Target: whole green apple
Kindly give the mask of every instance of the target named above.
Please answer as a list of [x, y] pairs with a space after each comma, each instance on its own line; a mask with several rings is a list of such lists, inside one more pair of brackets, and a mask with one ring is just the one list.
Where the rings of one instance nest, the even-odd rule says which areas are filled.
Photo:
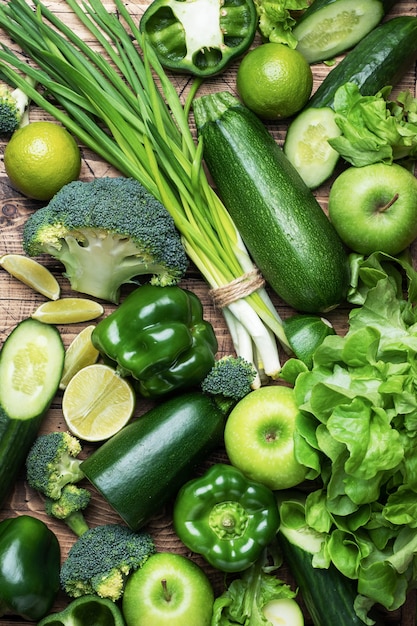
[[198, 626], [209, 626], [211, 622], [214, 593], [209, 579], [200, 567], [194, 562], [182, 555], [168, 552], [157, 552], [148, 558], [144, 565], [130, 575], [127, 581], [122, 602], [122, 610], [127, 626]]
[[224, 434], [225, 448], [231, 464], [238, 468], [248, 477], [264, 484], [273, 490], [290, 488], [302, 482], [305, 478], [306, 468], [296, 460], [294, 452], [294, 436], [296, 421], [299, 410], [295, 401], [293, 389], [282, 385], [270, 385], [254, 390], [237, 403], [231, 412], [227, 420]]
[[350, 167], [339, 175], [332, 184], [329, 195], [328, 208], [330, 219], [343, 242], [353, 251], [365, 255], [378, 251], [391, 255], [395, 255], [407, 248], [417, 236], [417, 179], [412, 173], [399, 164], [376, 163], [360, 167]]

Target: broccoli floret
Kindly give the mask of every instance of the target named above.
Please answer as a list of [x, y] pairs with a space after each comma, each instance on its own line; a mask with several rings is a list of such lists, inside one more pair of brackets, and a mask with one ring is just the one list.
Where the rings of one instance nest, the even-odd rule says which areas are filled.
[[225, 411], [230, 408], [245, 396], [252, 390], [251, 386], [256, 376], [256, 371], [253, 365], [240, 356], [227, 355], [216, 361], [214, 365], [202, 382], [201, 387], [202, 391], [212, 396]]
[[73, 484], [66, 484], [61, 491], [61, 496], [56, 500], [47, 497], [45, 504], [45, 509], [47, 514], [65, 522], [72, 531], [78, 536], [84, 534], [89, 528], [84, 516], [83, 512], [87, 507], [91, 499], [91, 493], [86, 489]]
[[150, 534], [144, 532], [138, 533], [120, 524], [108, 524], [91, 528], [79, 537], [70, 549], [68, 555], [61, 568], [61, 585], [64, 591], [70, 596], [76, 598], [84, 595], [93, 594], [116, 601], [123, 595], [126, 581], [129, 574], [142, 566], [150, 555], [156, 551], [154, 542]]
[[25, 225], [23, 235], [23, 248], [31, 256], [47, 253], [58, 259], [65, 267], [64, 275], [70, 282], [72, 289], [118, 304], [120, 297], [120, 289], [123, 284], [135, 282], [134, 277], [149, 275], [151, 284], [161, 286], [177, 284], [184, 275], [188, 265], [186, 253], [173, 219], [165, 207], [158, 201], [135, 179], [120, 177], [104, 177], [90, 182], [74, 181], [64, 186], [45, 207], [39, 209], [30, 216]]
[[[4, 83], [0, 85], [0, 136], [7, 137], [11, 136], [15, 130], [28, 124], [29, 122], [29, 109], [30, 97], [19, 88], [14, 89], [8, 85]], [[35, 82], [27, 76], [25, 79], [29, 85], [34, 86]]]
[[51, 432], [40, 436], [36, 439], [29, 452], [26, 461], [27, 480], [29, 485], [46, 496], [56, 500], [60, 498], [64, 486], [70, 483], [76, 483], [85, 477], [80, 467], [82, 461], [77, 458], [82, 448], [79, 440], [68, 432]]

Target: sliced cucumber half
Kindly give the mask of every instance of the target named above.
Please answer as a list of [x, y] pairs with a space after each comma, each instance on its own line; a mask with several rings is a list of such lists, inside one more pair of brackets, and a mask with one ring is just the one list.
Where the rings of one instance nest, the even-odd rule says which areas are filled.
[[309, 63], [315, 63], [329, 59], [347, 50], [355, 45], [375, 27], [379, 24], [384, 14], [384, 8], [381, 0], [335, 0], [325, 3], [321, 2], [319, 7], [315, 7], [317, 0], [311, 6], [311, 11], [307, 10], [293, 30], [293, 34], [298, 41], [297, 50], [302, 53]]
[[284, 141], [284, 151], [287, 157], [310, 189], [315, 189], [331, 176], [339, 159], [339, 153], [329, 145], [328, 140], [341, 135], [341, 131], [335, 121], [335, 112], [329, 107], [309, 108], [300, 113], [290, 124]]

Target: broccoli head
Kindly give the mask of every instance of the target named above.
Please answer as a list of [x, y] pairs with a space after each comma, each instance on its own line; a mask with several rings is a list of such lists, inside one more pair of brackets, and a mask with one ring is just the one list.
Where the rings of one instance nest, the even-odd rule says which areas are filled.
[[201, 384], [201, 388], [204, 393], [211, 395], [216, 402], [226, 411], [232, 407], [252, 390], [252, 384], [256, 376], [256, 371], [253, 365], [240, 356], [227, 355], [217, 360], [212, 368], [203, 380]]
[[138, 533], [121, 524], [107, 524], [91, 528], [79, 537], [70, 549], [61, 569], [61, 585], [64, 591], [70, 596], [76, 598], [84, 595], [93, 594], [116, 601], [122, 597], [128, 575], [143, 565], [149, 556], [156, 551], [154, 542], [150, 534], [144, 532]]
[[15, 130], [27, 123], [27, 114], [29, 102], [29, 99], [24, 92], [19, 89], [12, 89], [6, 85], [0, 85], [0, 136], [7, 137], [11, 136]]
[[168, 210], [135, 179], [122, 177], [105, 177], [88, 182], [77, 180], [66, 185], [58, 191], [48, 204], [34, 212], [28, 219], [24, 227], [23, 246], [27, 254], [31, 256], [47, 253], [59, 260], [65, 267], [64, 275], [70, 282], [72, 289], [114, 303], [119, 303], [121, 285], [133, 282], [140, 276], [148, 275], [151, 284], [161, 286], [177, 284], [184, 275], [188, 265], [186, 253], [173, 219]]
[[60, 498], [64, 486], [70, 483], [76, 483], [85, 477], [80, 467], [82, 460], [77, 458], [81, 450], [81, 445], [79, 440], [68, 432], [59, 431], [40, 435], [33, 444], [26, 458], [26, 472], [28, 484], [49, 498], [56, 500]]
[[89, 528], [85, 519], [83, 512], [87, 507], [91, 499], [91, 493], [86, 489], [71, 483], [64, 486], [61, 491], [61, 496], [57, 499], [46, 498], [45, 505], [46, 513], [52, 517], [64, 521], [67, 525], [77, 536], [81, 536]]

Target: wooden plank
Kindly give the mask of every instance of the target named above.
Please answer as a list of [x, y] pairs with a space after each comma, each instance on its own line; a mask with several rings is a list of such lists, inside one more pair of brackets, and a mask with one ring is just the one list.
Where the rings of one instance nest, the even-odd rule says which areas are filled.
[[[0, 161], [0, 253], [22, 253], [21, 236], [26, 218], [41, 205], [23, 197], [12, 188]], [[44, 299], [2, 271], [0, 275], [0, 343], [4, 340], [18, 322], [29, 315]], [[0, 513], [0, 519], [28, 513], [47, 522], [60, 539], [63, 560], [75, 538], [65, 526], [46, 517], [41, 497], [26, 484], [23, 469], [14, 488]], [[221, 593], [223, 586], [223, 575], [208, 567], [197, 555], [190, 555], [177, 538], [172, 528], [169, 505], [153, 518], [148, 527], [154, 537], [159, 550], [170, 550], [188, 555], [203, 567], [212, 580], [216, 593]], [[181, 285], [194, 291], [202, 300], [206, 317], [213, 324], [219, 343], [219, 356], [230, 353], [233, 348], [227, 328], [221, 313], [214, 306], [207, 286], [192, 264]], [[82, 156], [82, 169], [80, 178], [84, 180], [115, 174], [114, 170], [81, 144]], [[92, 502], [86, 514], [87, 521], [92, 525], [119, 521], [117, 515], [110, 509], [99, 495], [93, 491]], [[200, 93], [227, 90], [236, 95], [236, 73], [239, 61], [236, 61], [224, 74], [205, 81]], [[406, 626], [414, 625], [416, 612], [415, 594], [411, 593], [406, 605], [400, 610], [384, 615], [385, 623]], [[40, 433], [65, 429], [61, 408], [62, 393], [58, 393], [41, 427]], [[44, 3], [90, 43], [93, 43], [63, 1], [55, 0]], [[327, 316], [340, 334], [345, 333], [347, 326], [348, 307], [341, 306]], [[60, 283], [63, 296], [75, 295], [61, 274], [61, 267], [52, 258], [46, 257], [41, 260], [55, 273]], [[401, 14], [416, 15], [417, 11], [415, 0], [400, 0], [388, 17]], [[72, 324], [59, 327], [66, 347], [84, 325]], [[396, 90], [411, 88], [416, 94], [416, 66], [406, 73]], [[185, 96], [190, 84], [190, 78], [180, 75], [171, 75], [172, 80], [179, 93]], [[267, 123], [268, 128], [281, 145], [287, 129], [285, 123]], [[137, 22], [147, 5], [146, 0], [125, 3]], [[284, 318], [293, 312], [282, 300], [269, 290], [272, 299], [280, 315]], [[324, 63], [313, 67], [315, 90], [330, 69]], [[327, 212], [327, 201], [330, 181], [315, 192], [323, 210]], [[201, 471], [211, 463], [225, 459], [224, 449], [218, 449], [201, 467]], [[23, 625], [28, 622], [12, 616], [0, 620], [4, 626]], [[53, 610], [58, 610], [67, 604], [68, 598], [60, 592]], [[42, 110], [32, 108], [31, 119], [49, 119]], [[285, 565], [278, 575], [294, 585], [295, 584]], [[140, 415], [151, 405], [147, 402], [139, 402], [135, 415]], [[85, 445], [82, 455], [87, 455], [95, 446]], [[6, 143], [3, 139], [0, 143], [0, 154], [3, 155]], [[105, 314], [113, 310], [114, 306], [105, 304]], [[281, 351], [281, 357], [283, 361], [288, 357]], [[311, 624], [310, 619], [306, 615], [306, 624]], [[106, 2], [106, 6], [112, 7], [112, 2]]]

